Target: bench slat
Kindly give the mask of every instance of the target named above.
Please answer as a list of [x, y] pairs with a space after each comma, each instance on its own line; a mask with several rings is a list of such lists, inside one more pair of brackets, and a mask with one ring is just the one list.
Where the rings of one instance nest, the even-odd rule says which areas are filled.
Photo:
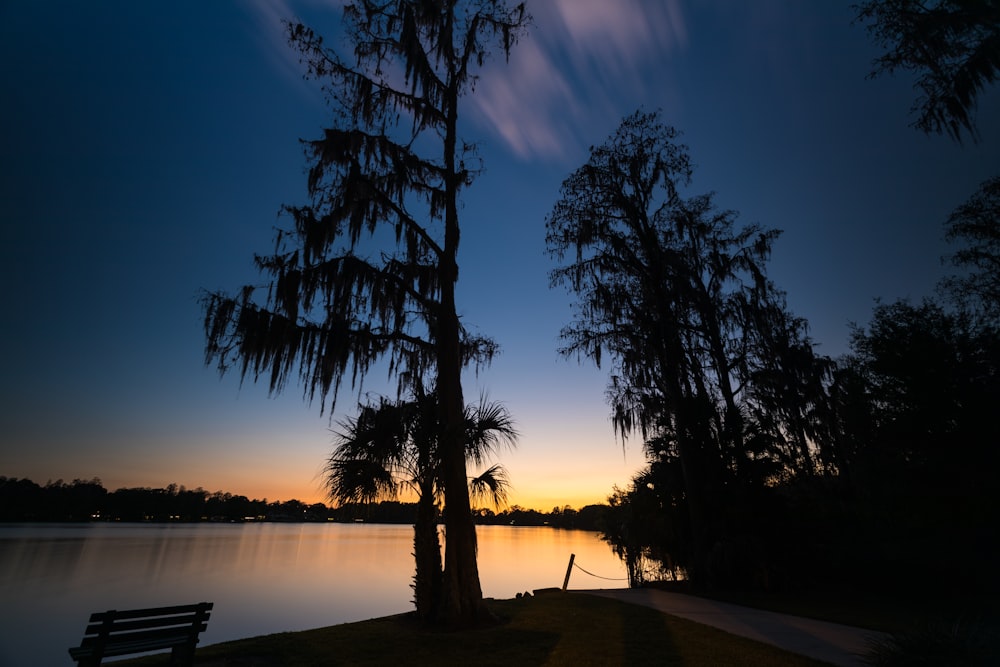
[[[208, 620], [210, 614], [206, 613], [200, 616], [196, 614], [189, 614], [178, 616], [133, 619], [120, 621], [116, 618], [111, 627], [111, 634], [149, 628], [179, 626], [190, 626], [198, 619]], [[105, 629], [105, 624], [102, 622], [89, 624], [84, 632], [88, 635], [99, 634]]]
[[111, 610], [103, 612], [96, 612], [91, 615], [89, 622], [92, 623], [104, 620], [109, 614], [113, 615], [115, 619], [125, 619], [155, 616], [165, 616], [196, 612], [200, 610], [211, 610], [213, 607], [213, 603], [205, 602], [194, 604], [132, 610]]
[[[171, 648], [188, 644], [190, 641], [188, 637], [175, 636], [156, 640], [151, 639], [122, 642], [108, 642], [101, 654], [106, 657], [110, 657]], [[69, 649], [74, 660], [91, 656], [95, 653], [97, 645], [83, 645]]]
[[108, 645], [140, 640], [158, 640], [163, 639], [170, 640], [178, 638], [188, 641], [207, 628], [207, 623], [202, 623], [195, 626], [176, 628], [156, 628], [137, 631], [112, 633], [106, 637], [94, 636], [85, 637], [81, 642], [81, 646], [90, 645], [96, 645], [102, 642]]

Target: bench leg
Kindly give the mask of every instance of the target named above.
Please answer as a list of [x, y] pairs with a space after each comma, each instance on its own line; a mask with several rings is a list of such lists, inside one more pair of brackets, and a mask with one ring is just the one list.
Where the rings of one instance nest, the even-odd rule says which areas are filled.
[[170, 666], [174, 667], [189, 667], [194, 664], [194, 659], [195, 647], [189, 644], [176, 646], [171, 650]]

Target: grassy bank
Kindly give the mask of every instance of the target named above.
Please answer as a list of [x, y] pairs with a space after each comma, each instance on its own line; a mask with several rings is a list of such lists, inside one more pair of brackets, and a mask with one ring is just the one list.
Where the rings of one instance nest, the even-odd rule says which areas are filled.
[[[490, 601], [490, 607], [502, 622], [493, 627], [467, 632], [428, 631], [417, 626], [407, 614], [307, 631], [275, 634], [209, 646], [197, 650], [198, 667], [246, 667], [419, 664], [467, 666], [556, 665], [648, 665], [689, 667], [738, 664], [750, 667], [804, 667], [824, 664], [644, 607], [593, 596], [554, 592], [521, 599]], [[124, 663], [131, 666], [163, 664], [163, 656]]]

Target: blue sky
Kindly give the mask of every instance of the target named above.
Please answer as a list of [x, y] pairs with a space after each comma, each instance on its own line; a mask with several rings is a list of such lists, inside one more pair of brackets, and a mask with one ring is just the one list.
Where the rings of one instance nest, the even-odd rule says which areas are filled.
[[[0, 207], [3, 310], [0, 340], [8, 355], [0, 381], [0, 475], [46, 480], [100, 477], [108, 488], [181, 484], [275, 499], [321, 500], [319, 469], [330, 449], [330, 419], [304, 403], [296, 386], [277, 397], [204, 366], [199, 294], [205, 289], [234, 289], [253, 280], [252, 255], [270, 250], [280, 205], [305, 201], [304, 159], [298, 139], [317, 136], [328, 119], [321, 95], [285, 44], [279, 20], [298, 16], [332, 37], [340, 20], [337, 2], [240, 0], [82, 3], [37, 1], [0, 3]], [[490, 60], [462, 118], [466, 135], [479, 143], [486, 170], [464, 199], [459, 305], [466, 323], [499, 341], [503, 355], [465, 386], [470, 401], [483, 391], [510, 407], [522, 434], [519, 449], [503, 457], [514, 483], [513, 503], [541, 508], [599, 502], [643, 464], [639, 443], [615, 441], [603, 399], [605, 373], [556, 355], [558, 330], [570, 319], [569, 295], [548, 287], [543, 223], [564, 178], [634, 109], [661, 110], [666, 121], [681, 130], [697, 167], [691, 191], [716, 191], [718, 205], [739, 211], [741, 220], [783, 230], [769, 269], [797, 314], [806, 318], [821, 352], [835, 357], [847, 350], [850, 322], [866, 323], [875, 299], [922, 298], [942, 275], [943, 219], [1000, 166], [1000, 93], [993, 89], [979, 102], [980, 145], [962, 145], [908, 128], [913, 93], [909, 76], [866, 78], [877, 52], [847, 2], [538, 0], [528, 5], [535, 25], [509, 57]], [[333, 419], [350, 415], [356, 400], [342, 393]], [[384, 390], [384, 377], [372, 377], [365, 390]]]

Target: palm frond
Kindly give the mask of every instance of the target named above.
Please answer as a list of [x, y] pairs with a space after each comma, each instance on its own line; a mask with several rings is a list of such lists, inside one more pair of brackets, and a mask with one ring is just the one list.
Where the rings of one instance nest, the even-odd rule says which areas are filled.
[[466, 406], [466, 455], [468, 460], [478, 467], [484, 465], [487, 459], [499, 453], [502, 448], [515, 448], [519, 434], [515, 427], [514, 419], [503, 403], [489, 401], [486, 396], [482, 395], [478, 404]]
[[507, 505], [510, 482], [505, 468], [499, 464], [495, 464], [486, 470], [478, 476], [469, 479], [469, 489], [470, 497], [474, 503], [487, 502], [498, 508], [502, 507]]
[[369, 503], [385, 499], [393, 499], [398, 495], [399, 485], [391, 471], [373, 461], [354, 459], [330, 459], [325, 467], [326, 485], [329, 498], [336, 504], [351, 503]]

